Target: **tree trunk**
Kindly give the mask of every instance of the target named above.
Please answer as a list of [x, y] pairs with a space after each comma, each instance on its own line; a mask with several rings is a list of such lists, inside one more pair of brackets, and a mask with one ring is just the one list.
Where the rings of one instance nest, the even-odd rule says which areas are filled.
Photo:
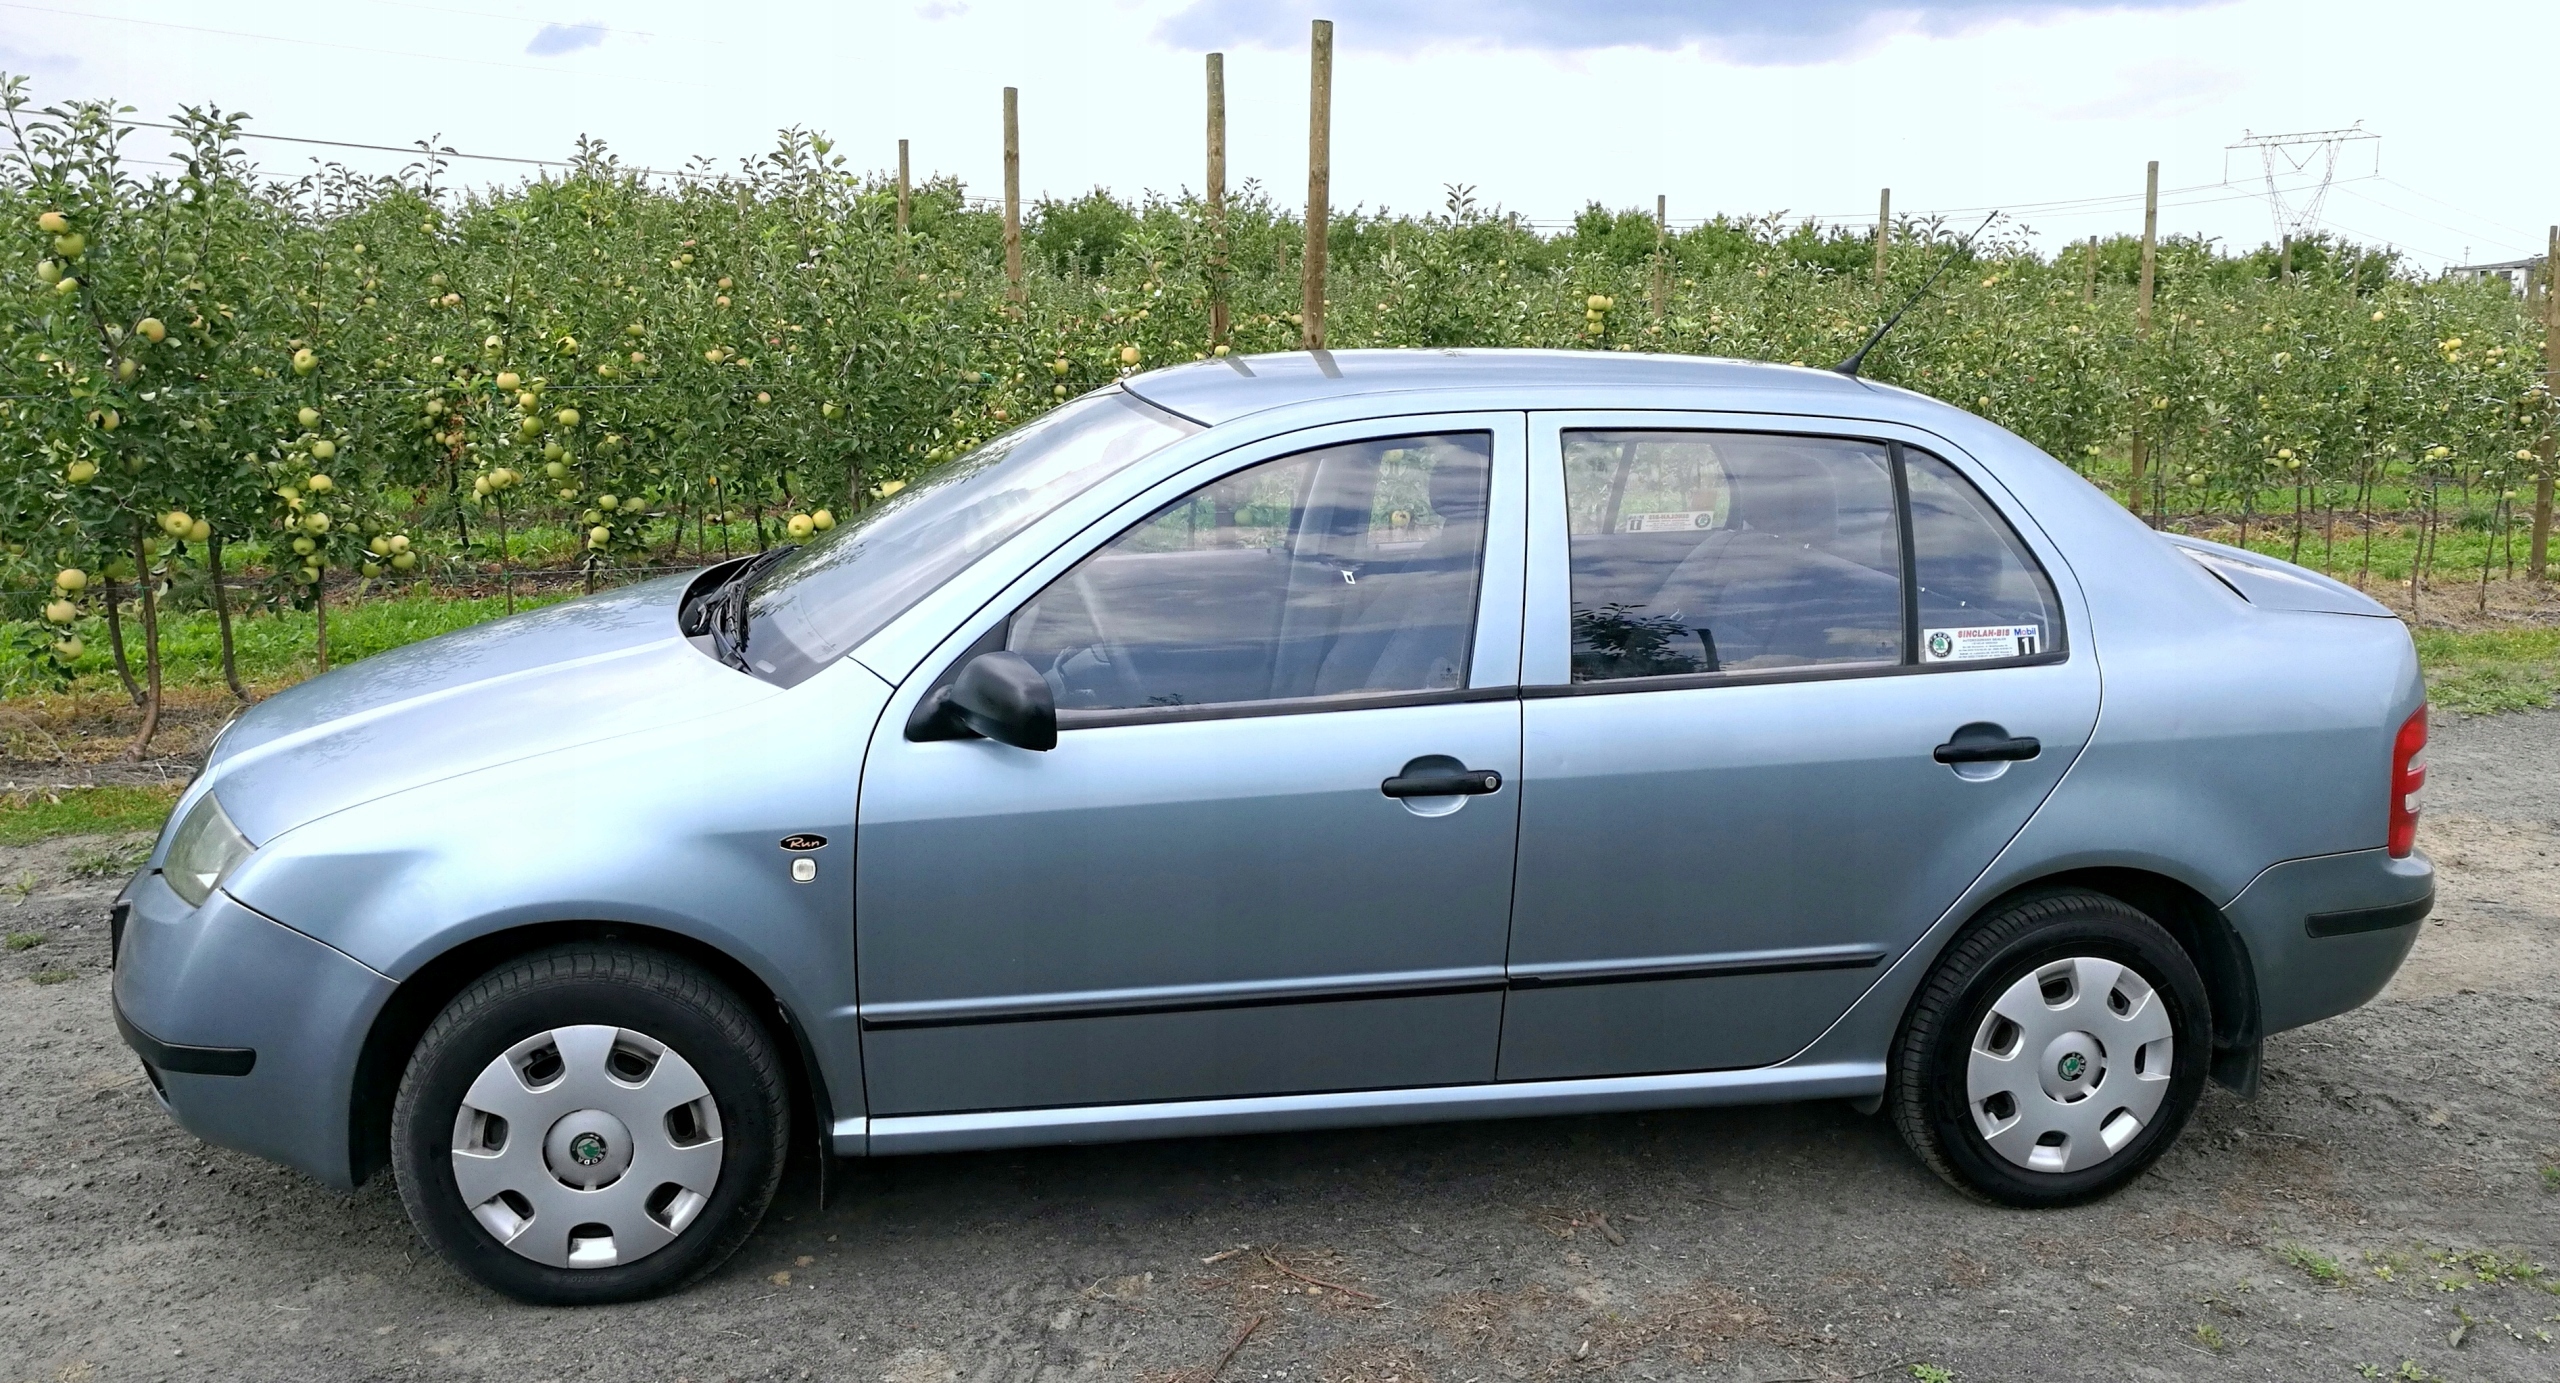
[[2369, 582], [2375, 519], [2373, 508], [2375, 484], [2374, 465], [2369, 458], [2360, 477], [2357, 510], [2361, 527], [2361, 547], [2356, 585], [2359, 590], [2366, 589]]
[[2476, 612], [2485, 616], [2487, 609], [2487, 598], [2491, 571], [2496, 558], [2498, 519], [2502, 514], [2504, 502], [2502, 497], [2493, 501], [2492, 527], [2485, 537], [2477, 595]]
[[503, 499], [495, 500], [496, 532], [506, 614], [514, 614], [512, 580], [512, 573], [508, 563], [508, 540]]
[[148, 695], [143, 704], [143, 720], [135, 740], [124, 755], [128, 760], [141, 760], [156, 732], [162, 705], [162, 672], [157, 639], [155, 591], [150, 569], [150, 555], [146, 533], [137, 519], [134, 541], [137, 568]]
[[120, 583], [111, 575], [105, 578], [105, 615], [113, 665], [134, 705], [142, 706], [145, 698], [131, 671], [123, 638], [120, 617]]
[[471, 546], [467, 520], [466, 506], [460, 497], [459, 482], [460, 462], [448, 459], [448, 495], [453, 505], [460, 550], [466, 558], [469, 554]]
[[316, 652], [319, 672], [326, 673], [329, 669], [328, 636], [326, 610], [325, 568], [320, 576], [313, 581], [313, 590], [316, 631]]
[[221, 539], [216, 535], [207, 539], [207, 555], [211, 584], [211, 594], [217, 618], [223, 670], [226, 682], [236, 698], [245, 703], [251, 699], [240, 679], [236, 664], [235, 642], [224, 582]]
[[2533, 516], [2528, 548], [2527, 571], [2531, 579], [2544, 580], [2548, 573], [2548, 552], [2554, 505], [2554, 477], [2551, 473], [2560, 450], [2550, 438], [2545, 440], [2543, 461], [2544, 473], [2536, 482]]

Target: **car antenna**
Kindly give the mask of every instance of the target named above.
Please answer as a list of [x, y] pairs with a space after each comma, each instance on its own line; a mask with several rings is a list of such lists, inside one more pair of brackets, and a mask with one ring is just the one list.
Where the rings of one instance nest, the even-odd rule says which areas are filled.
[[1910, 308], [1916, 305], [1948, 267], [1969, 249], [1971, 241], [1992, 223], [2000, 213], [1995, 209], [1974, 232], [1966, 235], [1924, 282], [1918, 291], [1877, 328], [1858, 350], [1834, 368], [1834, 372], [1853, 378], [1858, 377], [1864, 360], [1872, 349], [1895, 327]]

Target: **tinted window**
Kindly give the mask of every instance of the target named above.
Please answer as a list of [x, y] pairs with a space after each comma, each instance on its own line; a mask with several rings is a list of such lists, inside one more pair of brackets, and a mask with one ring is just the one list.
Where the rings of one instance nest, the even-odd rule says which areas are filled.
[[1925, 663], [1985, 660], [2058, 651], [2060, 629], [2050, 582], [2011, 528], [1970, 483], [1938, 457], [1906, 448], [1904, 454], [1910, 499], [1919, 624], [1919, 660]]
[[790, 686], [869, 637], [929, 592], [1064, 502], [1135, 461], [1200, 428], [1112, 389], [1070, 403], [937, 469], [855, 519], [783, 560], [759, 583], [750, 608], [749, 654], [759, 674]]
[[1229, 475], [1165, 507], [1083, 560], [1014, 615], [1006, 644], [1044, 669], [1064, 711], [1248, 702], [1372, 692], [1454, 689], [1464, 685], [1474, 621], [1490, 463], [1489, 435], [1457, 434], [1365, 441], [1281, 458]]
[[1572, 674], [1574, 681], [1900, 661], [1903, 656], [1900, 543], [1889, 449], [1882, 443], [1739, 433], [1567, 432], [1563, 440], [1571, 558]]

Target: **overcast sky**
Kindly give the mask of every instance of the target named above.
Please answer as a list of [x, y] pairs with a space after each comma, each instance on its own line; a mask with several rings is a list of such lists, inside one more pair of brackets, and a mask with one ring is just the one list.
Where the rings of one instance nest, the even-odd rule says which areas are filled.
[[[673, 169], [695, 154], [732, 164], [790, 124], [828, 132], [859, 165], [890, 166], [897, 137], [911, 138], [919, 171], [950, 171], [988, 195], [1000, 190], [1000, 87], [1020, 87], [1026, 193], [1196, 188], [1201, 180], [1202, 52], [1227, 51], [1232, 178], [1254, 177], [1292, 204], [1304, 195], [1308, 19], [1337, 21], [1334, 204], [1433, 209], [1451, 182], [1542, 222], [1567, 218], [1587, 200], [1645, 208], [1667, 193], [1674, 219], [1775, 210], [1865, 223], [1886, 184], [1902, 212], [2009, 207], [2046, 241], [2138, 229], [2144, 160], [2161, 160], [2165, 228], [2252, 246], [2275, 234], [2260, 154], [2226, 149], [2244, 137], [2355, 125], [2381, 137], [2342, 146], [2319, 225], [2399, 248], [2425, 267], [2537, 254], [2560, 205], [2548, 117], [2556, 23], [2552, 1], [2212, 0], [1568, 0], [930, 0], [685, 4], [646, 0], [227, 0], [0, 0], [0, 68], [29, 76], [39, 101], [112, 95], [156, 119], [182, 104], [219, 103], [265, 133], [401, 146], [431, 134], [463, 152], [561, 158], [581, 133], [602, 137], [630, 163]], [[272, 142], [253, 146], [268, 170], [298, 174], [317, 153], [388, 172], [400, 157]], [[2282, 179], [2298, 215], [2321, 169], [2321, 151]], [[517, 177], [507, 164], [461, 164], [475, 178]], [[137, 153], [166, 149], [146, 130]]]

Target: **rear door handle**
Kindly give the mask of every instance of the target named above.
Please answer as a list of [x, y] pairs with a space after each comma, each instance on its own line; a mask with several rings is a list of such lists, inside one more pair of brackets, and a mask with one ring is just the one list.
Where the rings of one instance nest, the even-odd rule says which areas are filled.
[[2040, 741], [2033, 737], [2010, 736], [2003, 726], [1987, 722], [1975, 722], [1960, 727], [1947, 742], [1933, 749], [1934, 761], [1949, 765], [2035, 759], [2041, 752]]
[[1381, 782], [1381, 793], [1391, 798], [1405, 798], [1480, 795], [1498, 792], [1503, 784], [1499, 771], [1470, 769], [1440, 758], [1437, 762], [1416, 761], [1405, 766], [1404, 771]]

